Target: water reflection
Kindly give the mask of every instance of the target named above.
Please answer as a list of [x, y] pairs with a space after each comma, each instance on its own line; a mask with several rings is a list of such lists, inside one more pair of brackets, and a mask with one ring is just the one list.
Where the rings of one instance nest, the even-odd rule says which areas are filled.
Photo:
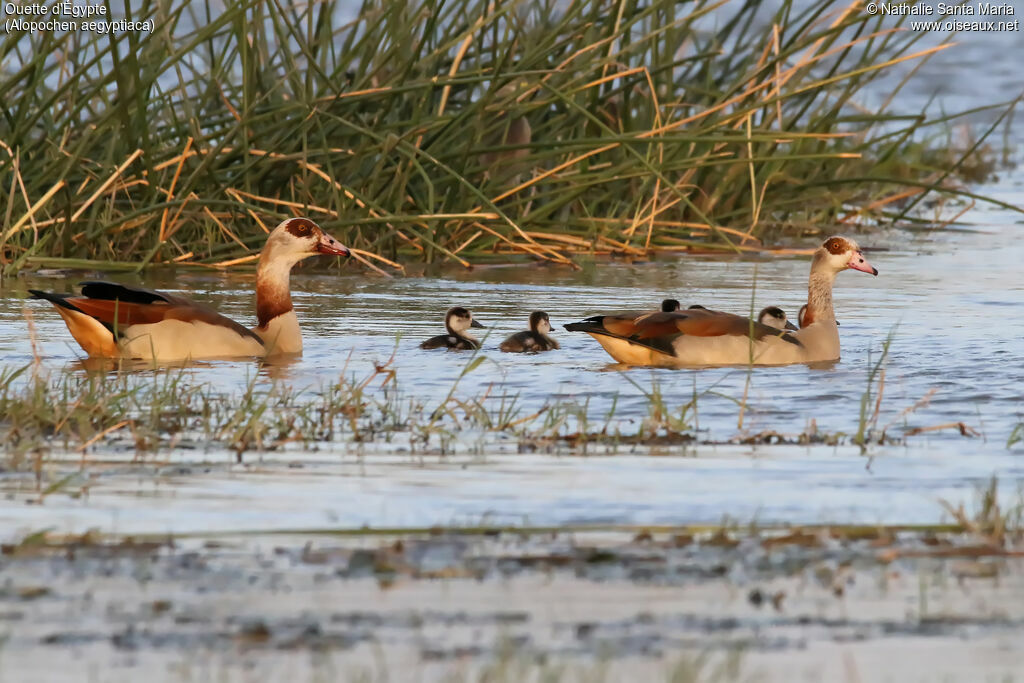
[[293, 382], [299, 375], [303, 361], [302, 355], [279, 355], [255, 361], [259, 368], [259, 376], [274, 381]]

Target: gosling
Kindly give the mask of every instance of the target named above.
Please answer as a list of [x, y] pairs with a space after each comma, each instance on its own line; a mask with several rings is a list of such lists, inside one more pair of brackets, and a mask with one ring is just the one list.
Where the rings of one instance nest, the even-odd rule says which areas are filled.
[[529, 330], [519, 332], [510, 336], [499, 345], [500, 351], [517, 353], [532, 352], [541, 352], [560, 349], [559, 343], [548, 334], [553, 330], [548, 315], [545, 311], [534, 311], [529, 318]]
[[484, 328], [482, 324], [475, 320], [469, 310], [463, 307], [453, 307], [447, 311], [445, 318], [446, 334], [435, 336], [421, 343], [420, 348], [425, 349], [474, 350], [480, 348], [480, 342], [466, 331], [471, 328]]
[[775, 306], [769, 306], [761, 310], [756, 321], [758, 322], [780, 330], [794, 330], [798, 329], [787, 317], [785, 312], [779, 307]]

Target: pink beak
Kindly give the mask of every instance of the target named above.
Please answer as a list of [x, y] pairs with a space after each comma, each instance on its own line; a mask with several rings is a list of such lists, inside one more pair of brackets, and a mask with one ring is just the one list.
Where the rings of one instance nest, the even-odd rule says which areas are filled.
[[346, 256], [350, 256], [350, 250], [334, 238], [326, 233], [322, 233], [319, 241], [316, 247], [317, 252], [322, 254]]
[[877, 276], [878, 272], [864, 257], [859, 250], [852, 255], [848, 264], [849, 268]]

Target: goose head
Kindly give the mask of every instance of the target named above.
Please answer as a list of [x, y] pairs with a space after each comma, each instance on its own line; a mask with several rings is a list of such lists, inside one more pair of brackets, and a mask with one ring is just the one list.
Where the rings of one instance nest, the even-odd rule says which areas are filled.
[[674, 299], [664, 299], [661, 305], [661, 312], [673, 312], [681, 310], [681, 305], [679, 301]]
[[468, 336], [464, 334], [469, 328], [483, 328], [484, 326], [473, 318], [471, 312], [467, 309], [463, 307], [453, 307], [446, 313], [445, 324], [450, 334], [461, 336]]
[[270, 233], [261, 260], [283, 264], [289, 267], [310, 256], [320, 254], [348, 256], [351, 252], [336, 239], [322, 230], [314, 221], [304, 218], [291, 218], [283, 221]]
[[858, 244], [852, 239], [840, 236], [834, 236], [827, 239], [815, 252], [812, 269], [829, 271], [834, 275], [846, 269], [851, 269], [871, 274], [877, 276], [878, 272], [865, 258]]
[[796, 330], [797, 328], [793, 323], [788, 320], [785, 312], [780, 308], [776, 306], [770, 306], [761, 310], [756, 321], [758, 322], [780, 330]]
[[552, 331], [552, 327], [547, 313], [543, 311], [536, 311], [530, 314], [529, 323], [530, 330], [539, 334], [546, 335]]

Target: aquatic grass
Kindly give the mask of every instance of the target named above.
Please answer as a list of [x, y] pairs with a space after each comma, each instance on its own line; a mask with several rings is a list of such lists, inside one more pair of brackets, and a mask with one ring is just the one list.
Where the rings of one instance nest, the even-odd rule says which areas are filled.
[[[479, 452], [510, 445], [522, 452], [563, 452], [587, 454], [592, 445], [608, 451], [687, 446], [697, 440], [699, 402], [711, 397], [742, 406], [745, 401], [717, 390], [728, 374], [701, 388], [694, 373], [692, 397], [673, 407], [664, 398], [659, 370], [651, 370], [649, 388], [624, 371], [621, 377], [637, 391], [609, 397], [610, 406], [594, 411], [589, 396], [553, 395], [538, 407], [525, 408], [518, 394], [508, 392], [497, 382], [489, 382], [472, 394], [459, 383], [488, 359], [479, 352], [471, 355], [445, 395], [415, 395], [400, 384], [393, 358], [373, 364], [364, 375], [345, 367], [336, 380], [298, 389], [274, 377], [273, 367], [261, 368], [241, 386], [226, 390], [212, 382], [197, 381], [188, 366], [155, 368], [144, 362], [85, 360], [69, 372], [49, 373], [36, 362], [18, 367], [0, 365], [0, 467], [41, 473], [50, 460], [66, 461], [74, 453], [84, 464], [96, 453], [147, 461], [176, 449], [231, 453], [242, 463], [246, 454], [278, 451], [332, 449], [341, 451], [434, 453]], [[869, 443], [902, 443], [915, 434], [958, 426], [954, 424], [907, 428], [900, 437], [887, 436], [889, 428], [929, 402], [930, 393], [879, 428], [885, 361], [893, 334], [889, 335], [880, 360], [872, 364], [856, 430], [819, 433], [813, 418], [801, 435], [787, 435], [771, 430], [725, 439], [710, 434], [707, 443], [782, 444], [857, 444], [865, 453]], [[974, 435], [973, 429], [958, 422], [962, 435]]]
[[[892, 327], [882, 345], [878, 360], [872, 364], [870, 350], [868, 354], [869, 371], [867, 376], [865, 389], [861, 397], [857, 430], [853, 437], [853, 442], [859, 446], [862, 453], [866, 452], [868, 444], [872, 437], [872, 433], [878, 422], [884, 390], [885, 372], [884, 366], [888, 356], [890, 347], [894, 339], [897, 327]], [[872, 410], [872, 398], [875, 393], [874, 405]]]
[[[51, 453], [78, 452], [84, 461], [91, 451], [128, 452], [141, 459], [176, 448], [230, 451], [240, 463], [246, 453], [282, 450], [295, 443], [308, 447], [337, 442], [355, 444], [396, 443], [411, 450], [449, 452], [458, 436], [499, 432], [523, 440], [546, 440], [571, 445], [576, 440], [573, 421], [564, 417], [586, 413], [551, 405], [524, 415], [516, 395], [493, 395], [490, 385], [480, 395], [465, 397], [456, 394], [457, 380], [442, 402], [408, 395], [401, 389], [389, 359], [362, 377], [344, 374], [319, 388], [299, 390], [256, 373], [241, 388], [225, 391], [211, 383], [195, 383], [187, 368], [140, 369], [134, 366], [122, 368], [120, 363], [90, 364], [91, 370], [54, 375], [28, 371], [31, 366], [0, 368], [0, 434], [4, 467], [40, 471]], [[470, 359], [460, 378], [473, 371], [486, 357], [480, 354]], [[563, 417], [551, 420], [552, 413]]]
[[667, 405], [657, 376], [652, 373], [650, 390], [645, 390], [642, 386], [626, 373], [621, 373], [623, 378], [631, 384], [645, 397], [648, 407], [648, 415], [642, 422], [638, 436], [641, 438], [662, 436], [668, 439], [685, 437], [692, 441], [694, 428], [691, 417], [696, 415], [698, 397], [695, 390], [694, 395], [691, 400], [679, 406], [678, 415]]
[[[916, 401], [902, 410], [890, 420], [880, 427], [879, 422], [882, 412], [882, 404], [885, 391], [886, 363], [898, 326], [892, 328], [883, 342], [878, 359], [872, 364], [870, 348], [868, 355], [868, 371], [865, 388], [861, 396], [857, 428], [852, 437], [852, 442], [860, 447], [862, 454], [867, 452], [868, 446], [873, 442], [880, 444], [905, 442], [909, 437], [932, 432], [950, 429], [958, 431], [961, 436], [970, 437], [982, 436], [978, 431], [963, 421], [950, 422], [934, 425], [910, 427], [906, 418], [929, 404], [938, 389], [932, 388]], [[904, 429], [899, 439], [889, 435], [889, 430], [901, 422]]]
[[1024, 423], [1019, 423], [1014, 428], [1008, 438], [1006, 446], [1008, 449], [1012, 448], [1019, 443], [1024, 442]]
[[1024, 492], [1019, 491], [1016, 502], [1008, 505], [1000, 502], [998, 479], [994, 474], [985, 487], [979, 486], [976, 490], [974, 510], [966, 510], [962, 502], [955, 506], [945, 500], [939, 500], [940, 504], [965, 533], [969, 533], [984, 540], [995, 547], [1004, 548], [1011, 542], [1018, 542], [1024, 535]]
[[287, 215], [310, 215], [352, 247], [362, 267], [389, 274], [412, 262], [461, 264], [522, 259], [569, 263], [579, 254], [642, 257], [661, 251], [760, 249], [765, 242], [820, 232], [838, 221], [862, 225], [918, 219], [906, 205], [929, 197], [972, 196], [957, 178], [991, 169], [986, 130], [963, 146], [948, 142], [955, 117], [905, 116], [891, 109], [902, 82], [878, 111], [866, 112], [856, 100], [896, 63], [923, 60], [952, 44], [918, 48], [923, 32], [900, 31], [906, 18], [870, 16], [853, 3], [745, 3], [585, 0], [567, 5], [543, 0], [473, 0], [365, 3], [357, 11], [340, 0], [301, 5], [245, 0], [219, 8], [208, 3], [144, 1], [131, 9], [134, 20], [153, 20], [154, 33], [12, 32], [0, 39], [0, 217], [0, 265], [8, 276], [24, 268], [238, 267], [252, 262], [268, 228]]
[[457, 449], [482, 449], [494, 441], [486, 435], [499, 433], [501, 441], [517, 444], [520, 450], [559, 449], [587, 452], [588, 445], [669, 444], [693, 440], [687, 420], [693, 405], [682, 405], [676, 418], [666, 406], [655, 381], [652, 393], [641, 390], [651, 412], [638, 429], [624, 427], [633, 420], [616, 414], [617, 399], [599, 416], [592, 416], [589, 400], [551, 400], [532, 412], [524, 411], [518, 395], [495, 391], [493, 383], [472, 396], [457, 392], [459, 381], [486, 360], [486, 355], [473, 355], [443, 400], [410, 395], [401, 388], [391, 361], [377, 364], [363, 377], [343, 372], [337, 380], [313, 389], [298, 389], [255, 373], [243, 386], [226, 391], [211, 383], [195, 382], [187, 368], [146, 369], [120, 363], [87, 363], [87, 371], [50, 375], [30, 365], [16, 368], [0, 367], [0, 452], [4, 468], [35, 470], [39, 476], [52, 455], [65, 460], [68, 453], [79, 453], [84, 464], [92, 453], [130, 453], [137, 459], [158, 458], [160, 453], [180, 448], [232, 452], [239, 463], [247, 453], [287, 450], [294, 445], [315, 449], [319, 444], [388, 445], [416, 452], [452, 453]]

